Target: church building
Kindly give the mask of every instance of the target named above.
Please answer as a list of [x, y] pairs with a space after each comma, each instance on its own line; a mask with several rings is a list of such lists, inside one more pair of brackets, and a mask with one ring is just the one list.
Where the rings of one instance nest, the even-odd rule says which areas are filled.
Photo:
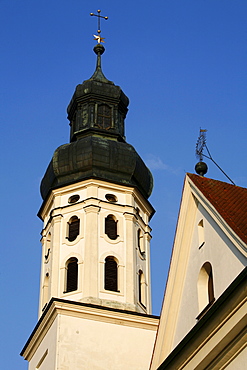
[[160, 318], [152, 315], [151, 298], [150, 244], [151, 234], [149, 223], [155, 211], [148, 199], [152, 191], [153, 181], [151, 173], [133, 147], [125, 141], [125, 119], [128, 109], [128, 98], [120, 88], [104, 76], [101, 66], [102, 55], [105, 51], [99, 31], [94, 49], [96, 56], [96, 68], [92, 77], [77, 86], [67, 109], [70, 128], [70, 143], [62, 145], [55, 150], [41, 183], [42, 204], [38, 214], [43, 222], [39, 312], [39, 320], [20, 354], [29, 362], [29, 370], [71, 370], [96, 369], [142, 370], [171, 369], [204, 370], [216, 369], [239, 370], [246, 368], [246, 311], [247, 211], [247, 189], [205, 177], [203, 173], [186, 175], [164, 299]]
[[239, 370], [245, 369], [247, 356], [247, 333], [246, 329], [247, 317], [247, 287], [246, 280], [247, 270], [246, 266], [247, 258], [247, 189], [231, 184], [192, 174], [186, 174], [175, 238], [159, 325], [150, 369], [169, 370], [177, 369], [196, 370], [216, 369]]

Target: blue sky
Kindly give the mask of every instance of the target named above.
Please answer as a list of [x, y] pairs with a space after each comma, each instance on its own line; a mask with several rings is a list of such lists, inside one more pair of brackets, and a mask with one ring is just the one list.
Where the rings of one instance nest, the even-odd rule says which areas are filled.
[[[121, 87], [130, 100], [129, 112], [126, 119], [126, 140], [133, 145], [153, 172], [155, 188], [150, 200], [156, 210], [152, 223], [152, 270], [153, 314], [159, 314], [165, 284], [185, 173], [193, 172], [196, 163], [195, 146], [200, 127], [207, 129], [207, 145], [214, 159], [234, 181], [239, 186], [247, 187], [246, 161], [247, 111], [246, 105], [247, 91], [247, 49], [246, 0], [158, 0], [150, 2], [137, 1], [39, 0], [0, 0], [0, 33], [1, 53], [0, 66], [1, 96], [0, 100], [1, 142], [1, 167], [2, 173], [0, 187], [2, 196], [1, 219], [1, 249], [3, 258], [0, 283], [2, 295], [0, 308], [1, 318], [1, 369], [27, 369], [27, 363], [20, 357], [19, 353], [37, 321], [40, 261], [40, 232], [43, 225], [36, 215], [41, 203], [39, 188], [40, 181], [55, 149], [69, 140], [69, 128], [66, 116], [66, 109], [76, 85], [92, 75], [95, 65], [95, 55], [92, 50], [95, 43], [92, 35], [97, 29], [96, 19], [88, 14], [99, 9], [110, 19], [102, 22], [102, 35], [106, 40], [106, 51], [103, 57], [103, 69], [105, 76]], [[209, 168], [207, 176], [218, 180], [227, 181], [214, 164], [207, 161]]]

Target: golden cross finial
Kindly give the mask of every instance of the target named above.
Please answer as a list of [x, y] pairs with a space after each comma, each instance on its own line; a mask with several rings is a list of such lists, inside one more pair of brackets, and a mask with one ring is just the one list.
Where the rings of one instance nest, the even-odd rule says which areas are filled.
[[97, 10], [98, 14], [90, 13], [91, 16], [96, 16], [98, 19], [98, 35], [93, 35], [95, 40], [97, 40], [98, 43], [104, 42], [104, 37], [103, 39], [100, 35], [101, 31], [100, 26], [100, 19], [102, 18], [106, 20], [109, 18], [106, 16], [102, 16], [100, 15], [101, 11], [102, 10]]

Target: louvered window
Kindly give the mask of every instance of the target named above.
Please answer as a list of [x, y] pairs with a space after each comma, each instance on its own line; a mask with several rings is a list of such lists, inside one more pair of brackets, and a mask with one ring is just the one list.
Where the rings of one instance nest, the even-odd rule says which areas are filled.
[[68, 240], [70, 241], [74, 241], [79, 234], [80, 228], [80, 219], [78, 217], [74, 216], [70, 219], [70, 220], [68, 224]]
[[107, 290], [114, 291], [118, 291], [118, 278], [117, 280], [118, 274], [118, 268], [117, 263], [113, 257], [107, 257], [105, 260], [105, 289]]
[[108, 215], [105, 219], [105, 232], [108, 237], [113, 240], [115, 240], [116, 239], [118, 235], [117, 234], [117, 220], [116, 222], [113, 215]]
[[68, 261], [67, 268], [67, 275], [66, 288], [66, 292], [69, 292], [77, 290], [78, 286], [78, 261], [76, 258], [72, 258]]
[[111, 109], [108, 105], [104, 104], [98, 106], [97, 117], [97, 126], [103, 129], [110, 129], [111, 127]]

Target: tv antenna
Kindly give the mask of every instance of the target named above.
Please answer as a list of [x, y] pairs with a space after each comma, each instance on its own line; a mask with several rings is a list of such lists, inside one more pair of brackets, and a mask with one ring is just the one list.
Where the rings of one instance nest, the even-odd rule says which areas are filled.
[[[205, 129], [201, 129], [200, 127], [199, 136], [196, 145], [196, 156], [199, 160], [195, 168], [197, 173], [203, 176], [207, 171], [207, 167], [206, 163], [203, 162], [203, 157], [210, 159], [220, 170], [228, 179], [234, 186], [235, 184], [231, 179], [215, 161], [212, 157], [206, 144], [206, 134], [207, 130]], [[205, 147], [207, 153], [206, 155], [203, 151]]]

